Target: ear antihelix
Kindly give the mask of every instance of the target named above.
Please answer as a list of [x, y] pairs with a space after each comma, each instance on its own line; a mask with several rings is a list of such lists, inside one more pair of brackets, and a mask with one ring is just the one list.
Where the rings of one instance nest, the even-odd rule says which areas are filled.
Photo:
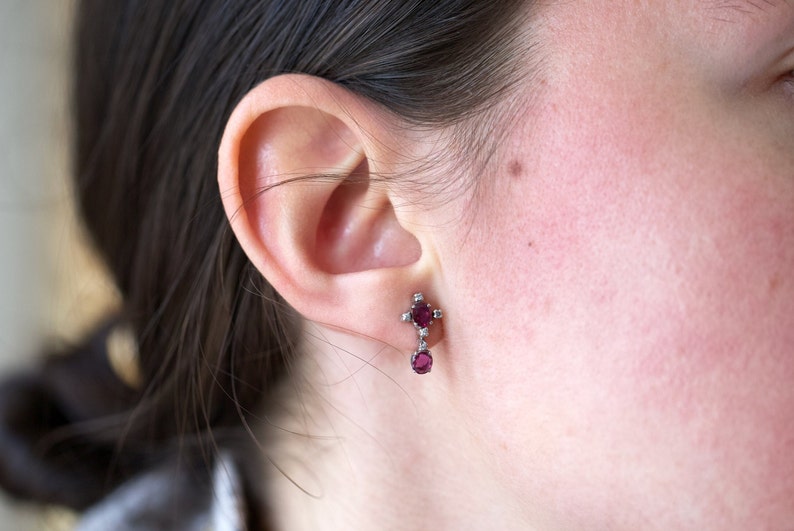
[[241, 140], [239, 165], [240, 169], [240, 191], [244, 199], [251, 198], [262, 190], [297, 179], [325, 176], [338, 176], [344, 178], [357, 167], [363, 157], [363, 150], [355, 135], [342, 121], [319, 110], [300, 106], [271, 110], [255, 120]]
[[318, 226], [315, 246], [317, 265], [327, 272], [338, 274], [409, 265], [417, 260], [421, 254], [420, 242], [400, 225], [388, 196], [379, 184], [372, 184], [369, 177], [367, 160], [363, 160], [356, 170], [350, 174], [344, 182], [340, 182], [327, 201]]

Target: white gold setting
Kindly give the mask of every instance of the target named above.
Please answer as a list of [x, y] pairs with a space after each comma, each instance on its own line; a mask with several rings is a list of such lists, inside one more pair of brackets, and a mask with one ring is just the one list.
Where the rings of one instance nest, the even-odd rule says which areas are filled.
[[417, 332], [417, 350], [412, 353], [411, 360], [411, 365], [413, 370], [418, 374], [425, 374], [431, 370], [433, 361], [431, 353], [428, 349], [428, 345], [426, 339], [429, 335], [429, 327], [433, 324], [434, 320], [443, 318], [443, 313], [441, 309], [432, 309], [430, 304], [426, 303], [422, 293], [418, 292], [413, 295], [413, 303], [410, 310], [401, 314], [401, 322], [411, 322]]

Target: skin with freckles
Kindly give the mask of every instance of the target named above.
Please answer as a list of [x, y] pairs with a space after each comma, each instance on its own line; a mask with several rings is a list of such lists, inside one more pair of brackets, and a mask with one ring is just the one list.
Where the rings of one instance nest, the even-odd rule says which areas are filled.
[[489, 259], [466, 252], [455, 275], [445, 279], [453, 307], [484, 300], [497, 304], [501, 323], [488, 333], [458, 317], [446, 330], [460, 348], [495, 349], [502, 353], [495, 364], [455, 356], [456, 372], [474, 375], [466, 392], [477, 398], [466, 411], [494, 455], [494, 463], [521, 498], [540, 502], [559, 529], [786, 529], [794, 519], [794, 158], [794, 102], [779, 83], [794, 61], [794, 5], [782, 2], [732, 7], [735, 3], [681, 1], [672, 3], [568, 2], [546, 7], [540, 26], [543, 62], [541, 86], [511, 135], [504, 152], [505, 170], [488, 183], [463, 249], [490, 248]]
[[[428, 208], [393, 207], [421, 246], [425, 297], [444, 310], [444, 320], [430, 332], [435, 365], [431, 376], [410, 375], [406, 352], [416, 335], [398, 316], [410, 306], [410, 289], [403, 305], [361, 320], [394, 317], [394, 328], [405, 331], [406, 347], [397, 354], [378, 341], [307, 321], [303, 386], [285, 390], [283, 421], [270, 434], [280, 472], [270, 475], [269, 489], [280, 525], [290, 529], [667, 529], [730, 530], [791, 529], [794, 518], [794, 99], [790, 86], [794, 60], [794, 4], [783, 0], [762, 2], [591, 0], [541, 3], [531, 21], [537, 64], [502, 107], [504, 136], [486, 172], [455, 177], [481, 180], [478, 185]], [[318, 437], [286, 436], [290, 430]]]

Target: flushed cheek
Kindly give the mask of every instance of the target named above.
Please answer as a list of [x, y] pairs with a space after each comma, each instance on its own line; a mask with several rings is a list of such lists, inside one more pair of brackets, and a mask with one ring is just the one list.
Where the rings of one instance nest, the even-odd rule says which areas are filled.
[[[624, 409], [625, 421], [643, 426], [645, 443], [668, 441], [681, 451], [669, 458], [690, 464], [692, 488], [697, 488], [705, 499], [725, 500], [728, 493], [745, 498], [733, 510], [753, 507], [753, 496], [778, 496], [778, 503], [794, 494], [794, 458], [791, 452], [794, 441], [794, 274], [794, 237], [790, 206], [792, 196], [782, 192], [776, 196], [748, 181], [744, 188], [725, 176], [722, 188], [695, 188], [680, 198], [668, 227], [661, 223], [655, 231], [662, 242], [655, 259], [668, 266], [649, 268], [648, 275], [658, 275], [668, 293], [655, 293], [648, 306], [626, 310], [642, 333], [633, 335], [637, 345], [625, 360], [623, 371], [615, 367], [617, 377], [611, 393], [617, 403], [631, 404]], [[710, 485], [719, 479], [719, 489]], [[697, 203], [711, 206], [696, 209]]]
[[[554, 319], [567, 314], [566, 327], [581, 326], [582, 349], [610, 348], [605, 358], [650, 365], [679, 358], [708, 375], [724, 364], [741, 364], [751, 358], [780, 364], [769, 375], [790, 383], [794, 357], [794, 157], [760, 132], [743, 125], [692, 87], [643, 86], [643, 81], [621, 80], [621, 100], [607, 101], [602, 95], [618, 93], [614, 86], [593, 90], [600, 98], [588, 100], [573, 92], [550, 102], [532, 124], [555, 124], [554, 128], [533, 134], [546, 140], [544, 149], [531, 154], [526, 165], [533, 178], [506, 188], [513, 199], [511, 208], [502, 208], [503, 222], [515, 225], [510, 234], [527, 234], [535, 243], [531, 250], [514, 251], [513, 261], [524, 264], [526, 275], [514, 274], [513, 279], [531, 278], [529, 285], [539, 300], [552, 300], [558, 308]], [[630, 380], [643, 381], [642, 364]], [[675, 103], [668, 102], [670, 92], [680, 95]], [[505, 241], [504, 254], [511, 253]]]
[[[794, 156], [760, 126], [704, 93], [691, 73], [666, 70], [649, 60], [631, 63], [631, 50], [620, 50], [605, 72], [596, 71], [597, 58], [568, 68], [570, 79], [550, 79], [549, 98], [540, 97], [524, 121], [528, 131], [516, 131], [492, 186], [483, 187], [472, 227], [454, 250], [462, 261], [450, 306], [463, 308], [472, 301], [486, 301], [499, 320], [493, 327], [460, 318], [461, 327], [448, 330], [460, 350], [470, 346], [476, 351], [455, 365], [472, 379], [463, 392], [503, 475], [527, 497], [562, 506], [583, 518], [567, 528], [647, 528], [650, 520], [662, 528], [715, 529], [787, 528], [794, 519], [794, 260]], [[613, 511], [616, 499], [636, 520], [623, 526], [593, 518]], [[481, 352], [499, 352], [498, 363], [482, 363]], [[587, 54], [588, 47], [579, 47], [572, 61]]]
[[[505, 470], [511, 475], [508, 460], [538, 454], [564, 490], [574, 484], [585, 493], [588, 485], [612, 499], [619, 494], [639, 511], [652, 491], [662, 507], [677, 502], [685, 513], [721, 512], [724, 522], [769, 513], [770, 518], [794, 517], [788, 508], [794, 495], [794, 224], [794, 165], [788, 155], [712, 134], [719, 124], [700, 117], [658, 112], [628, 103], [618, 114], [608, 105], [589, 122], [569, 115], [570, 127], [561, 127], [559, 114], [535, 122], [557, 124], [558, 129], [537, 133], [546, 139], [544, 151], [525, 151], [520, 175], [490, 190], [481, 212], [498, 231], [470, 232], [468, 238], [482, 237], [491, 250], [487, 260], [475, 254], [469, 255], [462, 298], [499, 300], [502, 314], [509, 317], [482, 347], [503, 346], [504, 362], [480, 370], [473, 389], [490, 429], [507, 448]], [[484, 336], [478, 332], [468, 339], [474, 344]], [[590, 492], [591, 505], [600, 499]], [[545, 112], [559, 113], [551, 104]]]

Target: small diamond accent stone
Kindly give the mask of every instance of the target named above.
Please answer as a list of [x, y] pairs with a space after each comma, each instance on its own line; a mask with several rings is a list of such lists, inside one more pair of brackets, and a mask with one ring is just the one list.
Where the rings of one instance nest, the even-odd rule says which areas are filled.
[[436, 319], [438, 319], [443, 317], [442, 310], [440, 309], [437, 309], [433, 310], [433, 317]]
[[414, 353], [411, 359], [411, 366], [415, 373], [420, 374], [425, 374], [431, 371], [433, 360], [432, 356], [428, 350], [421, 350]]
[[428, 346], [426, 342], [422, 339], [420, 339], [418, 343], [418, 351], [427, 350]]
[[429, 335], [429, 331], [428, 328], [422, 328], [418, 330], [419, 336], [419, 337], [423, 339], [427, 337]]
[[417, 293], [413, 295], [414, 302], [420, 302], [424, 300], [423, 298], [423, 294], [421, 293]]
[[412, 313], [410, 312], [406, 312], [401, 315], [401, 320], [404, 322], [410, 322], [412, 319]]

